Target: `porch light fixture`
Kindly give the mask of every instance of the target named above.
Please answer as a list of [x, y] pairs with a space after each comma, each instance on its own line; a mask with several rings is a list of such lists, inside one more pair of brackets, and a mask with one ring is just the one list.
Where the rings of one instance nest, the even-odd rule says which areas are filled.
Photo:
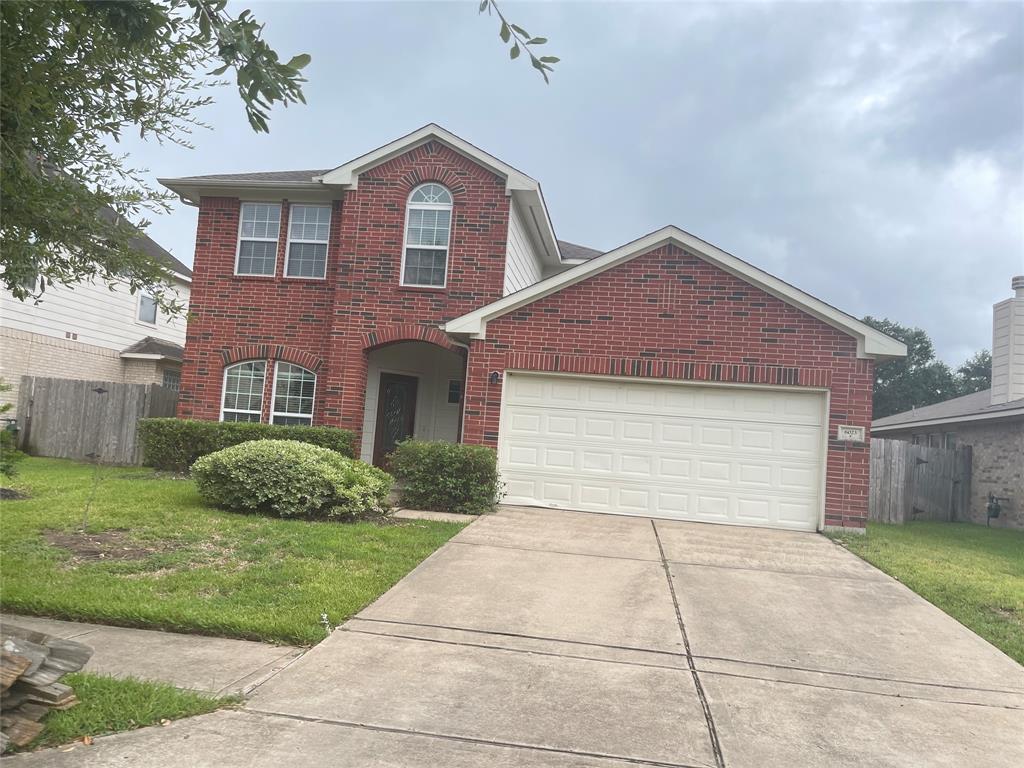
[[492, 371], [489, 375], [489, 383], [493, 385], [499, 383], [501, 380], [501, 373], [498, 371]]

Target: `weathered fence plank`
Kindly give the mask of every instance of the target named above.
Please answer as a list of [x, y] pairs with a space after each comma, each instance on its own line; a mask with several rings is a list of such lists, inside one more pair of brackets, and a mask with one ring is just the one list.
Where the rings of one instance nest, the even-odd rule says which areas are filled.
[[95, 459], [103, 463], [122, 464], [136, 464], [141, 462], [141, 447], [137, 438], [137, 422], [141, 418], [175, 415], [177, 395], [174, 391], [155, 384], [135, 384], [22, 376], [18, 407], [21, 448], [34, 455], [79, 459]]
[[899, 524], [912, 520], [930, 520], [951, 521], [968, 518], [972, 460], [971, 447], [967, 446], [950, 449], [917, 445], [903, 441], [872, 438], [870, 448], [869, 520]]

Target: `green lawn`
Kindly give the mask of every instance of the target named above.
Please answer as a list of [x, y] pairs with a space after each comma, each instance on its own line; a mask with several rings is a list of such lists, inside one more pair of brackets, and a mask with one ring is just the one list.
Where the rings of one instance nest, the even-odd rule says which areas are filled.
[[315, 522], [241, 515], [208, 508], [202, 504], [191, 480], [162, 476], [143, 468], [105, 468], [89, 515], [88, 540], [77, 534], [93, 478], [93, 467], [65, 460], [30, 458], [22, 462], [14, 486], [30, 493], [29, 499], [3, 502], [0, 531], [0, 606], [4, 611], [287, 643], [311, 644], [323, 639], [322, 612], [336, 625], [366, 606], [462, 528], [459, 524], [413, 521], [386, 524]]
[[84, 673], [66, 675], [62, 681], [74, 688], [81, 703], [67, 710], [51, 712], [44, 720], [45, 730], [29, 745], [28, 749], [63, 745], [87, 736], [91, 737], [158, 724], [166, 720], [173, 720], [207, 713], [222, 707], [238, 703], [239, 699], [235, 697], [214, 698], [197, 692], [180, 690], [168, 684], [115, 678]]
[[851, 551], [892, 576], [1002, 650], [1020, 663], [1024, 663], [1024, 531], [992, 528], [963, 523], [913, 522], [902, 526], [869, 523], [866, 536], [844, 537], [844, 542]]

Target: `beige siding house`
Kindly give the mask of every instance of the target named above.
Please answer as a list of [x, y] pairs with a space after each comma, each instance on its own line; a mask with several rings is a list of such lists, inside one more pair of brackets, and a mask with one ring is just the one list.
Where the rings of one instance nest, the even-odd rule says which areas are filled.
[[875, 420], [872, 425], [873, 436], [936, 446], [971, 445], [973, 459], [970, 519], [975, 522], [986, 523], [986, 506], [990, 494], [1001, 499], [1002, 512], [995, 524], [1024, 528], [1024, 275], [1012, 280], [1013, 297], [997, 303], [993, 309], [993, 339], [992, 388], [960, 397]]
[[[0, 378], [14, 386], [13, 390], [0, 394], [1, 401], [17, 403], [20, 376], [27, 375], [133, 383], [156, 383], [176, 389], [179, 384], [186, 325], [185, 312], [171, 318], [161, 312], [149, 296], [129, 293], [127, 284], [112, 291], [104, 284], [83, 282], [71, 287], [48, 287], [36, 300], [18, 301], [8, 291], [0, 289]], [[173, 275], [174, 290], [187, 307], [192, 271], [150, 239], [144, 236], [137, 241], [139, 247], [167, 264]]]

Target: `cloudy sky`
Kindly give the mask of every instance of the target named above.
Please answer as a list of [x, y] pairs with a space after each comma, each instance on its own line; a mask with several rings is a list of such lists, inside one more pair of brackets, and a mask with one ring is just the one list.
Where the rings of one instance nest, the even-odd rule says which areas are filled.
[[[781, 4], [753, 3], [503, 3], [508, 18], [549, 41], [548, 52], [562, 59], [547, 87], [523, 59], [511, 63], [497, 36], [497, 20], [477, 15], [475, 0], [442, 3], [247, 2], [267, 25], [266, 36], [281, 55], [309, 52], [307, 106], [274, 111], [270, 136], [253, 135], [232, 90], [223, 89], [202, 116], [214, 129], [195, 135], [196, 150], [127, 143], [135, 161], [155, 176], [333, 167], [429, 122], [436, 122], [542, 181], [559, 238], [607, 250], [669, 223], [675, 224], [853, 314], [883, 316], [927, 329], [942, 357], [953, 365], [990, 343], [991, 303], [1010, 295], [1010, 276], [1024, 273], [1024, 5], [1019, 3]], [[172, 215], [156, 218], [149, 234], [188, 264], [192, 259], [196, 211], [179, 205]]]

